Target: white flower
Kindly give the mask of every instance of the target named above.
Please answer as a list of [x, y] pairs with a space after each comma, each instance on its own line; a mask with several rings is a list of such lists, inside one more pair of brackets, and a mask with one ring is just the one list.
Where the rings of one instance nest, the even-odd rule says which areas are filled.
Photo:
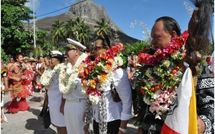
[[66, 68], [66, 72], [69, 76], [72, 72], [72, 64], [71, 63], [67, 63]]
[[104, 66], [100, 61], [97, 65], [103, 68], [104, 68]]
[[124, 65], [123, 64], [123, 60], [119, 55], [115, 57], [114, 56], [114, 60], [115, 62], [117, 67], [120, 66]]
[[168, 60], [163, 60], [162, 64], [166, 67], [168, 68], [170, 65], [170, 61]]
[[144, 97], [143, 99], [146, 104], [149, 105], [151, 104], [150, 98], [145, 96]]
[[100, 99], [100, 97], [95, 95], [89, 95], [89, 99], [92, 103], [93, 105], [97, 105]]
[[[60, 92], [64, 94], [68, 94], [69, 93], [73, 90], [76, 89], [77, 85], [78, 87], [79, 81], [78, 83], [79, 79], [78, 77], [79, 71], [78, 73], [78, 68], [82, 62], [87, 56], [87, 54], [83, 53], [78, 59], [76, 62], [74, 66], [73, 66], [70, 64], [67, 65], [67, 75], [70, 77], [64, 77], [60, 72], [59, 82]], [[80, 87], [81, 85], [81, 84], [79, 85]], [[63, 73], [62, 70], [61, 72]], [[83, 92], [82, 90], [81, 92]]]
[[153, 99], [157, 99], [158, 98], [160, 93], [161, 93], [161, 90], [157, 90], [159, 91], [156, 91], [152, 97]]

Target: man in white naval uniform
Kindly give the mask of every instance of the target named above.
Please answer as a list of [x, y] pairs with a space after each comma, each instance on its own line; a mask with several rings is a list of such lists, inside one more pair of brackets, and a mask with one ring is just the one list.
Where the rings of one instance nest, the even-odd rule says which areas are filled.
[[60, 73], [60, 78], [62, 78], [60, 81], [61, 85], [60, 87], [60, 91], [62, 92], [65, 99], [64, 112], [65, 121], [68, 134], [84, 134], [84, 120], [83, 120], [85, 108], [86, 108], [86, 96], [81, 92], [82, 90], [81, 79], [78, 78], [78, 72], [79, 66], [82, 62], [87, 56], [88, 55], [82, 52], [81, 51], [87, 48], [80, 43], [69, 38], [67, 39], [69, 43], [66, 47], [66, 53], [69, 63], [67, 63], [72, 65], [67, 67], [64, 71]]

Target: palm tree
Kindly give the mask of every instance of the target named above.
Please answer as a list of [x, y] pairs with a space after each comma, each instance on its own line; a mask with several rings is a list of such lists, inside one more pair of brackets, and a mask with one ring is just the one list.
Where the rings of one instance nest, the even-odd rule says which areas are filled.
[[87, 44], [85, 43], [89, 42], [90, 34], [90, 30], [88, 26], [84, 23], [82, 23], [78, 26], [80, 26], [79, 29], [78, 34], [79, 32], [78, 36], [78, 40], [84, 44]]
[[102, 17], [101, 21], [97, 21], [96, 32], [95, 30], [96, 34], [96, 35], [100, 36], [109, 35], [110, 33], [110, 29], [111, 31], [110, 26], [108, 21], [107, 21], [103, 18]]
[[53, 25], [52, 23], [52, 32], [51, 30], [52, 38], [52, 42], [57, 46], [59, 45], [57, 44], [61, 41], [64, 41], [66, 36], [64, 35], [66, 34], [65, 30], [65, 26], [64, 22], [60, 22], [59, 20], [57, 21], [55, 21]]
[[74, 21], [72, 20], [68, 21], [65, 27], [67, 28], [65, 28], [67, 32], [67, 37], [70, 37], [76, 40], [77, 40], [82, 43], [85, 44], [89, 41], [90, 35], [90, 31], [89, 27], [85, 24], [85, 22], [78, 17], [78, 19], [77, 17]]
[[65, 25], [65, 29], [66, 37], [73, 37], [74, 36], [74, 32], [75, 28], [74, 30], [75, 20], [74, 22], [71, 18], [71, 20], [67, 21]]

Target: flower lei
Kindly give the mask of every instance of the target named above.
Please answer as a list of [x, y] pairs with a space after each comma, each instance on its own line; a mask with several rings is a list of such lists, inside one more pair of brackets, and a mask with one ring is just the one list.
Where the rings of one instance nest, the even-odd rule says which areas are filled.
[[58, 64], [52, 69], [49, 68], [45, 70], [40, 79], [40, 81], [42, 85], [47, 87], [48, 86], [50, 85], [53, 80], [53, 78], [55, 74], [60, 72], [61, 69], [65, 68], [65, 65], [63, 64]]
[[183, 70], [184, 69], [179, 66], [182, 62], [185, 56], [185, 47], [184, 45], [188, 37], [188, 33], [184, 32], [181, 36], [173, 38], [169, 44], [167, 48], [161, 49], [157, 49], [155, 53], [151, 55], [147, 53], [141, 53], [138, 55], [139, 61], [140, 66], [136, 70], [134, 78], [136, 83], [135, 84], [136, 89], [143, 95], [143, 99], [145, 103], [149, 105], [149, 111], [156, 114], [155, 117], [160, 119], [162, 114], [167, 112], [170, 108], [170, 107], [174, 102], [176, 98], [176, 90], [180, 83], [183, 75]]
[[61, 93], [66, 94], [70, 93], [70, 91], [74, 89], [77, 84], [76, 80], [77, 80], [79, 72], [79, 67], [82, 62], [86, 59], [87, 55], [87, 54], [84, 53], [80, 55], [80, 56], [76, 62], [74, 66], [72, 66], [69, 62], [66, 68], [61, 70], [60, 72], [59, 79], [59, 87], [61, 88], [59, 88]]
[[123, 44], [120, 43], [113, 46], [104, 53], [103, 53], [97, 57], [96, 58], [93, 62], [90, 58], [91, 57], [86, 58], [86, 60], [81, 64], [79, 76], [81, 78], [82, 84], [84, 88], [83, 92], [84, 92], [89, 96], [89, 100], [94, 104], [98, 104], [99, 100], [100, 95], [101, 97], [102, 92], [107, 90], [106, 86], [107, 87], [111, 83], [112, 79], [112, 72], [119, 67], [121, 67], [124, 63], [123, 57], [121, 53], [120, 53], [123, 48]]

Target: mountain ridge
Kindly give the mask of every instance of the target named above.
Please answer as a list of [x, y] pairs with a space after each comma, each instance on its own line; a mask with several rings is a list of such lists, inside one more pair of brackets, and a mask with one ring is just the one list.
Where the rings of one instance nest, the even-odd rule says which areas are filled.
[[139, 40], [132, 37], [121, 31], [120, 29], [111, 19], [107, 14], [104, 7], [101, 6], [97, 4], [90, 0], [83, 0], [71, 5], [69, 11], [59, 15], [46, 17], [42, 19], [37, 20], [36, 22], [36, 26], [41, 29], [50, 30], [53, 23], [58, 20], [61, 22], [70, 21], [68, 20], [74, 19], [78, 17], [82, 19], [91, 29], [95, 27], [97, 25], [96, 21], [97, 22], [104, 18], [105, 20], [109, 22], [111, 30], [114, 34], [116, 37], [110, 37], [113, 39], [117, 37], [120, 42], [125, 43], [133, 43]]

